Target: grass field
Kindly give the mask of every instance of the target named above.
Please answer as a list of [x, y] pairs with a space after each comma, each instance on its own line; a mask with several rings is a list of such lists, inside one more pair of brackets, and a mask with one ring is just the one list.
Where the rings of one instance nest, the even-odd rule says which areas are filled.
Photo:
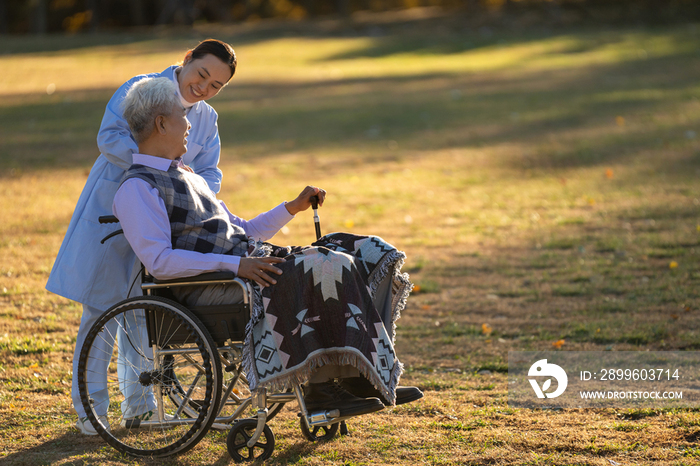
[[[628, 409], [543, 411], [510, 408], [507, 404], [507, 352], [518, 350], [700, 350], [700, 29], [697, 24], [655, 29], [590, 28], [510, 32], [496, 28], [468, 29], [456, 21], [438, 17], [355, 23], [278, 24], [108, 35], [35, 38], [0, 38], [0, 206], [0, 462], [10, 465], [152, 463], [125, 458], [99, 440], [78, 435], [69, 397], [72, 354], [81, 306], [44, 291], [44, 285], [97, 150], [95, 140], [105, 106], [113, 91], [132, 75], [162, 70], [207, 35], [231, 41], [239, 56], [239, 70], [228, 88], [210, 102], [219, 114], [224, 179], [221, 197], [233, 211], [246, 218], [293, 197], [309, 182], [326, 188], [330, 194], [320, 214], [322, 230], [378, 234], [409, 254], [406, 269], [417, 286], [399, 323], [396, 348], [407, 369], [401, 383], [422, 387], [425, 399], [349, 422], [352, 435], [316, 445], [302, 439], [295, 411], [288, 409], [270, 423], [278, 442], [270, 464], [362, 464], [700, 465], [700, 414], [699, 410]], [[230, 464], [223, 433], [211, 433], [191, 453], [154, 464]], [[310, 214], [298, 216], [273, 242], [304, 245], [315, 238]]]

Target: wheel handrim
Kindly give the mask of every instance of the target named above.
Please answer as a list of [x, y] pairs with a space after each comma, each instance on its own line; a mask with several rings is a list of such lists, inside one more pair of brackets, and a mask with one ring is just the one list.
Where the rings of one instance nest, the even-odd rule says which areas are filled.
[[[188, 312], [161, 299], [130, 299], [113, 308], [100, 318], [86, 339], [86, 347], [81, 353], [79, 372], [79, 383], [83, 405], [90, 420], [104, 439], [118, 450], [137, 456], [164, 456], [184, 451], [195, 445], [213, 422], [212, 410], [217, 407], [220, 394], [220, 366], [211, 363], [216, 350], [208, 336]], [[155, 357], [148, 341], [145, 322], [147, 313], [160, 318], [151, 323], [151, 333], [172, 353]], [[173, 330], [173, 324], [183, 329], [184, 340], [168, 346], [166, 333]], [[152, 413], [149, 420], [127, 424], [138, 428], [128, 428], [122, 425], [125, 417], [145, 413], [147, 409]], [[180, 403], [175, 403], [167, 394], [177, 387], [180, 393]], [[105, 415], [110, 426], [109, 431], [101, 424], [96, 424], [99, 415]], [[106, 369], [88, 370], [92, 362], [102, 364]], [[159, 327], [159, 322], [164, 322], [163, 316], [170, 319], [168, 327]], [[123, 413], [122, 406], [136, 406]], [[99, 383], [106, 378], [106, 391]], [[109, 344], [117, 340], [109, 352]], [[124, 381], [130, 373], [132, 381]], [[188, 400], [184, 407], [181, 400]]]

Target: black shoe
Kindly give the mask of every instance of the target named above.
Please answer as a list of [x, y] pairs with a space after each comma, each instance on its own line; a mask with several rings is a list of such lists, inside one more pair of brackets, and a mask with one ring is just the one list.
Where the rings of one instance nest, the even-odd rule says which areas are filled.
[[304, 389], [304, 400], [307, 410], [311, 412], [322, 410], [331, 410], [338, 409], [340, 412], [340, 417], [348, 417], [371, 413], [382, 409], [385, 407], [379, 399], [370, 397], [364, 398], [357, 397], [346, 391], [337, 382], [323, 382], [325, 383], [308, 384]]
[[[341, 379], [340, 383], [343, 388], [352, 394], [359, 397], [377, 397], [387, 406], [391, 405], [378, 390], [364, 377], [349, 378]], [[396, 389], [396, 399], [395, 404], [400, 405], [420, 399], [424, 396], [421, 390], [416, 387], [410, 386], [398, 386]]]

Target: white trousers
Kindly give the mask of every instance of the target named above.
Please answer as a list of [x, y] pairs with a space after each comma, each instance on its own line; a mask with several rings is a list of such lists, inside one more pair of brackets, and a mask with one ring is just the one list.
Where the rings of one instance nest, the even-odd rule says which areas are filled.
[[[120, 390], [124, 398], [121, 407], [124, 418], [130, 418], [155, 409], [156, 405], [155, 398], [149, 387], [143, 387], [137, 378], [142, 371], [152, 369], [152, 350], [148, 347], [144, 311], [137, 311], [124, 317], [110, 321], [103, 332], [95, 338], [90, 353], [98, 357], [89, 357], [85, 372], [89, 392], [96, 415], [106, 415], [109, 404], [109, 389], [114, 390], [113, 381], [108, 382], [108, 368], [110, 361], [114, 362], [113, 353], [115, 336], [117, 341], [117, 372]], [[80, 326], [78, 331], [73, 361], [73, 373], [71, 394], [74, 407], [80, 418], [87, 416], [80, 397], [78, 385], [78, 366], [80, 354], [89, 330], [103, 313], [100, 309], [84, 305]]]

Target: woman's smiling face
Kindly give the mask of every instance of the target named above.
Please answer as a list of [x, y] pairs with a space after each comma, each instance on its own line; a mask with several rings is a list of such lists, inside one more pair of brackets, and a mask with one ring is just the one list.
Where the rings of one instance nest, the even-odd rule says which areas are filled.
[[214, 96], [224, 87], [231, 77], [231, 71], [228, 65], [213, 55], [208, 54], [198, 59], [192, 59], [191, 56], [186, 57], [183, 65], [178, 76], [178, 82], [180, 91], [184, 99], [191, 103], [195, 103], [199, 101], [206, 100]]

